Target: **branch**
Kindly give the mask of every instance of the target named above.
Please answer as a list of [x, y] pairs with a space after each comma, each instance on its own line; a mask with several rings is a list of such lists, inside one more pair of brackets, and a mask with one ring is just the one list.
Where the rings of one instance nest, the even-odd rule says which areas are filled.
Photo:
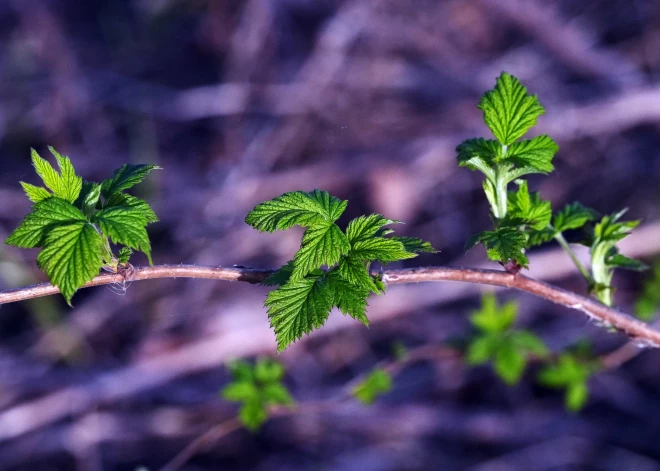
[[[416, 268], [388, 270], [383, 271], [383, 281], [389, 284], [441, 281], [457, 281], [491, 285], [517, 289], [548, 300], [556, 304], [580, 311], [608, 327], [612, 327], [644, 345], [655, 347], [660, 347], [660, 331], [659, 331], [623, 312], [606, 306], [594, 300], [519, 274], [515, 275], [503, 271], [479, 269], [440, 267]], [[232, 281], [243, 281], [255, 284], [261, 283], [273, 270], [255, 269], [240, 267], [229, 268], [188, 265], [159, 265], [151, 267], [137, 267], [127, 275], [119, 273], [99, 275], [82, 287], [87, 287], [142, 280], [164, 278], [197, 278]], [[0, 292], [0, 305], [59, 293], [59, 289], [48, 283], [34, 285]]]

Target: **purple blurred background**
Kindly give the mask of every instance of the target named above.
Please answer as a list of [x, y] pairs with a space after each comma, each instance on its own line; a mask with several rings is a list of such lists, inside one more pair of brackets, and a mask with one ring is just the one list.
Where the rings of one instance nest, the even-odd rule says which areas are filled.
[[[340, 224], [362, 213], [378, 212], [407, 222], [398, 233], [425, 238], [442, 251], [394, 266], [441, 265], [494, 267], [480, 247], [464, 254], [464, 240], [490, 225], [480, 174], [456, 167], [454, 148], [465, 138], [488, 135], [476, 102], [503, 69], [517, 76], [548, 110], [533, 132], [550, 134], [560, 146], [552, 176], [533, 176], [529, 184], [558, 209], [575, 199], [606, 214], [630, 206], [629, 217], [644, 220], [639, 230], [622, 244], [623, 252], [651, 263], [660, 251], [660, 2], [648, 0], [573, 1], [505, 0], [123, 0], [73, 1], [4, 0], [0, 5], [0, 235], [4, 239], [30, 208], [17, 181], [38, 182], [29, 160], [30, 146], [45, 154], [47, 144], [70, 156], [84, 179], [101, 180], [124, 162], [162, 165], [136, 192], [151, 203], [162, 221], [151, 226], [154, 263], [190, 263], [218, 266], [274, 267], [287, 261], [299, 246], [300, 230], [261, 235], [242, 222], [245, 214], [257, 203], [287, 191], [319, 187], [351, 202]], [[71, 310], [58, 295], [0, 308], [0, 470], [156, 470], [210, 427], [235, 415], [236, 407], [216, 395], [227, 382], [227, 360], [275, 354], [276, 345], [262, 305], [267, 289], [246, 284], [187, 279], [149, 281], [80, 291]], [[469, 368], [460, 361], [442, 358], [415, 363], [398, 374], [393, 390], [370, 408], [347, 400], [319, 413], [300, 413], [270, 421], [259, 434], [236, 431], [201, 451], [182, 470], [474, 470], [660, 470], [660, 380], [657, 351], [645, 351], [623, 366], [592, 378], [590, 403], [577, 415], [564, 411], [561, 392], [537, 386], [533, 367], [518, 386], [506, 388], [489, 367]], [[286, 383], [300, 402], [334, 397], [348, 382], [390, 356], [393, 341], [412, 347], [467, 338], [471, 332], [467, 315], [478, 306], [484, 287], [446, 283], [396, 286], [369, 304], [370, 329], [334, 311], [325, 329], [304, 338], [278, 357], [288, 368]], [[593, 325], [585, 317], [523, 294], [502, 291], [500, 298], [520, 301], [520, 325], [535, 331], [555, 352], [587, 337], [598, 355], [614, 350], [626, 340]], [[531, 253], [531, 275], [583, 294], [586, 286], [565, 255], [553, 244]], [[36, 252], [0, 246], [0, 290], [45, 280], [35, 263]], [[617, 305], [630, 312], [645, 276], [628, 272], [617, 274]]]

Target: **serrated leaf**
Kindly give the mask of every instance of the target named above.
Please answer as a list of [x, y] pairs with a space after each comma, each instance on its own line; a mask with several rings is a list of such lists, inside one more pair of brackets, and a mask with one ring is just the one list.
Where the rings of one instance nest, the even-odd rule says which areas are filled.
[[32, 149], [32, 162], [38, 175], [41, 177], [46, 187], [52, 191], [54, 195], [71, 203], [75, 202], [82, 188], [82, 178], [76, 175], [73, 167], [68, 157], [60, 154], [51, 147], [48, 147], [56, 159], [61, 173], [56, 172], [49, 162], [39, 156], [36, 150]]
[[375, 293], [380, 294], [381, 292], [376, 285], [373, 278], [370, 274], [363, 260], [353, 255], [343, 256], [338, 266], [338, 273], [344, 280], [351, 284]]
[[351, 247], [351, 255], [360, 259], [370, 261], [377, 261], [384, 263], [417, 257], [415, 253], [408, 252], [402, 242], [393, 238], [373, 238], [358, 241]]
[[68, 157], [57, 152], [53, 147], [49, 146], [48, 148], [53, 156], [56, 158], [60, 172], [61, 186], [62, 192], [58, 193], [53, 190], [55, 195], [64, 199], [71, 203], [75, 202], [82, 189], [82, 178], [75, 173], [75, 170]]
[[487, 92], [482, 98], [478, 106], [484, 113], [484, 120], [497, 139], [504, 145], [510, 145], [525, 134], [529, 129], [535, 125], [538, 117], [545, 112], [535, 95], [529, 95], [526, 89], [517, 78], [503, 72], [497, 79], [495, 88]]
[[104, 204], [102, 208], [107, 209], [115, 207], [127, 207], [139, 210], [145, 217], [148, 223], [158, 222], [159, 220], [157, 216], [149, 204], [145, 201], [132, 195], [121, 193], [114, 193]]
[[43, 200], [51, 197], [52, 195], [49, 191], [42, 187], [35, 186], [21, 181], [20, 183], [28, 198], [28, 199], [34, 203], [37, 203]]
[[474, 340], [472, 340], [468, 346], [466, 354], [466, 360], [469, 365], [479, 365], [485, 363], [490, 360], [497, 348], [498, 342], [498, 338], [491, 335], [484, 335], [476, 337]]
[[290, 278], [294, 268], [294, 264], [293, 260], [291, 260], [267, 277], [262, 283], [265, 286], [282, 286], [288, 282]]
[[105, 198], [109, 198], [113, 194], [121, 192], [141, 182], [152, 170], [161, 169], [157, 166], [152, 164], [141, 164], [137, 165], [125, 164], [113, 172], [113, 177], [102, 182], [102, 193]]
[[298, 280], [305, 276], [312, 271], [319, 268], [324, 265], [330, 266], [335, 264], [340, 261], [340, 258], [348, 253], [351, 247], [347, 237], [335, 223], [328, 223], [327, 225], [321, 226], [309, 227], [305, 232], [302, 239], [301, 247], [294, 257], [294, 269], [291, 274], [291, 280]]
[[638, 260], [627, 257], [621, 254], [617, 253], [606, 260], [607, 265], [611, 267], [621, 268], [636, 271], [644, 271], [650, 268], [649, 266]]
[[556, 214], [553, 220], [553, 226], [557, 232], [563, 232], [569, 230], [581, 228], [583, 226], [588, 222], [595, 220], [598, 216], [598, 214], [595, 210], [588, 208], [577, 202], [574, 202], [564, 207], [560, 212]]
[[522, 181], [516, 193], [510, 192], [509, 195], [507, 216], [512, 223], [516, 225], [529, 225], [533, 230], [539, 231], [547, 227], [550, 222], [552, 215], [551, 203], [548, 201], [543, 201], [537, 192], [530, 194], [528, 188], [527, 181]]
[[151, 266], [152, 262], [151, 255], [151, 247], [148, 235], [146, 231], [147, 219], [142, 211], [136, 208], [116, 206], [104, 209], [94, 214], [92, 221], [98, 224], [102, 232], [111, 239], [113, 243], [124, 245], [136, 250], [139, 250], [145, 253]]
[[133, 250], [131, 248], [127, 247], [123, 247], [119, 250], [117, 258], [118, 259], [118, 263], [122, 264], [126, 264], [129, 260], [132, 254], [133, 254]]
[[347, 202], [331, 196], [327, 192], [316, 189], [308, 193], [299, 191], [287, 193], [258, 205], [247, 215], [245, 222], [260, 231], [270, 232], [287, 229], [297, 225], [305, 227], [321, 226], [326, 227], [339, 218], [346, 208]]
[[280, 380], [284, 374], [284, 368], [281, 363], [271, 359], [265, 358], [257, 360], [254, 369], [254, 376], [255, 380], [264, 383], [275, 382]]
[[348, 315], [364, 324], [365, 326], [369, 326], [369, 321], [366, 315], [367, 300], [370, 293], [368, 289], [354, 285], [343, 278], [338, 270], [333, 270], [327, 274], [327, 281], [334, 291], [334, 297], [333, 304], [338, 307], [344, 315]]
[[475, 138], [466, 140], [457, 146], [457, 161], [460, 166], [469, 168], [471, 170], [479, 170], [489, 179], [495, 181], [495, 176], [494, 166], [502, 154], [502, 145], [498, 142], [494, 140], [488, 140], [481, 138]]
[[271, 327], [274, 329], [278, 345], [278, 351], [282, 351], [290, 344], [313, 330], [322, 326], [325, 322], [333, 305], [334, 297], [334, 290], [327, 282], [326, 276], [320, 274], [308, 276], [300, 280], [293, 280], [268, 294], [265, 304], [267, 308]]
[[258, 389], [254, 383], [245, 381], [239, 381], [231, 383], [221, 390], [221, 396], [226, 400], [236, 402], [242, 402], [252, 400], [258, 397], [259, 393]]
[[526, 247], [526, 239], [523, 233], [514, 228], [508, 227], [501, 227], [494, 231], [486, 231], [481, 233], [479, 240], [486, 247], [489, 260], [505, 262], [510, 260], [514, 260], [522, 266], [526, 268], [529, 262], [522, 250]]
[[92, 225], [85, 221], [76, 221], [50, 228], [46, 237], [44, 248], [38, 255], [37, 260], [38, 265], [47, 275], [52, 283], [58, 287], [69, 305], [74, 292], [79, 288], [99, 274], [102, 263], [101, 255], [102, 239], [100, 235]]
[[604, 216], [594, 229], [594, 234], [596, 238], [596, 243], [607, 242], [616, 242], [624, 238], [631, 233], [633, 229], [638, 226], [640, 222], [639, 220], [629, 221], [619, 221], [621, 217], [626, 211], [625, 209], [613, 215]]
[[6, 244], [24, 248], [29, 248], [40, 247], [44, 245], [46, 237], [49, 231], [61, 224], [79, 221], [87, 221], [82, 212], [63, 199], [52, 197], [35, 204], [31, 213], [28, 214], [21, 223], [6, 240]]
[[530, 167], [541, 173], [548, 173], [554, 170], [552, 162], [554, 156], [558, 150], [557, 144], [548, 135], [543, 135], [532, 138], [534, 139], [514, 142], [509, 146], [505, 159], [512, 162], [521, 168]]
[[532, 231], [528, 232], [527, 248], [537, 246], [550, 241], [554, 238], [557, 232], [549, 227], [545, 227], [539, 231]]
[[407, 252], [416, 253], [437, 253], [438, 251], [428, 242], [417, 238], [411, 237], [400, 237], [392, 237], [391, 239], [402, 243], [404, 248]]
[[279, 383], [267, 384], [263, 389], [262, 393], [264, 400], [267, 404], [285, 405], [289, 406], [294, 404], [294, 400], [285, 386]]
[[392, 379], [390, 374], [385, 370], [381, 368], [377, 368], [372, 371], [364, 380], [354, 387], [352, 394], [356, 399], [366, 405], [370, 405], [381, 395], [390, 391], [392, 387]]
[[512, 342], [506, 341], [499, 344], [494, 356], [493, 366], [498, 375], [506, 384], [511, 385], [516, 384], [520, 379], [525, 368], [526, 362], [526, 358], [516, 347]]
[[402, 223], [399, 221], [388, 219], [379, 214], [370, 214], [372, 215], [358, 217], [350, 221], [347, 227], [346, 234], [351, 244], [352, 244], [358, 241], [371, 238], [377, 234], [383, 226], [390, 224]]

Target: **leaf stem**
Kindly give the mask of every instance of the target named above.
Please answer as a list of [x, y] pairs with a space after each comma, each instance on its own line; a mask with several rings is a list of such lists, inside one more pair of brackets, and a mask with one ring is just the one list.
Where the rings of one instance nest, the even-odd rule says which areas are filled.
[[589, 286], [592, 286], [594, 282], [593, 278], [586, 267], [585, 267], [577, 257], [574, 251], [570, 247], [568, 243], [561, 232], [558, 232], [554, 237], [555, 239], [566, 253], [571, 259], [575, 265], [587, 282]]

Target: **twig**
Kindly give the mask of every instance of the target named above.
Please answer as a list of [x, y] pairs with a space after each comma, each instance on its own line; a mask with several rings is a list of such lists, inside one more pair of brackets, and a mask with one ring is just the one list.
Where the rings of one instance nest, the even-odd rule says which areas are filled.
[[[594, 300], [519, 274], [513, 275], [503, 271], [480, 269], [441, 267], [428, 267], [407, 269], [387, 270], [383, 272], [383, 281], [389, 284], [441, 281], [458, 281], [491, 285], [517, 289], [548, 300], [556, 304], [578, 310], [609, 327], [619, 330], [638, 342], [655, 347], [660, 346], [660, 331], [653, 329], [648, 325], [617, 309], [609, 308]], [[136, 267], [129, 280], [118, 274], [102, 274], [87, 283], [82, 287], [99, 286], [123, 281], [133, 281], [163, 278], [197, 278], [232, 281], [243, 281], [255, 284], [263, 281], [273, 271], [263, 269], [210, 267], [190, 265], [160, 265], [149, 267]], [[59, 293], [59, 289], [48, 283], [34, 285], [0, 292], [0, 305]]]

